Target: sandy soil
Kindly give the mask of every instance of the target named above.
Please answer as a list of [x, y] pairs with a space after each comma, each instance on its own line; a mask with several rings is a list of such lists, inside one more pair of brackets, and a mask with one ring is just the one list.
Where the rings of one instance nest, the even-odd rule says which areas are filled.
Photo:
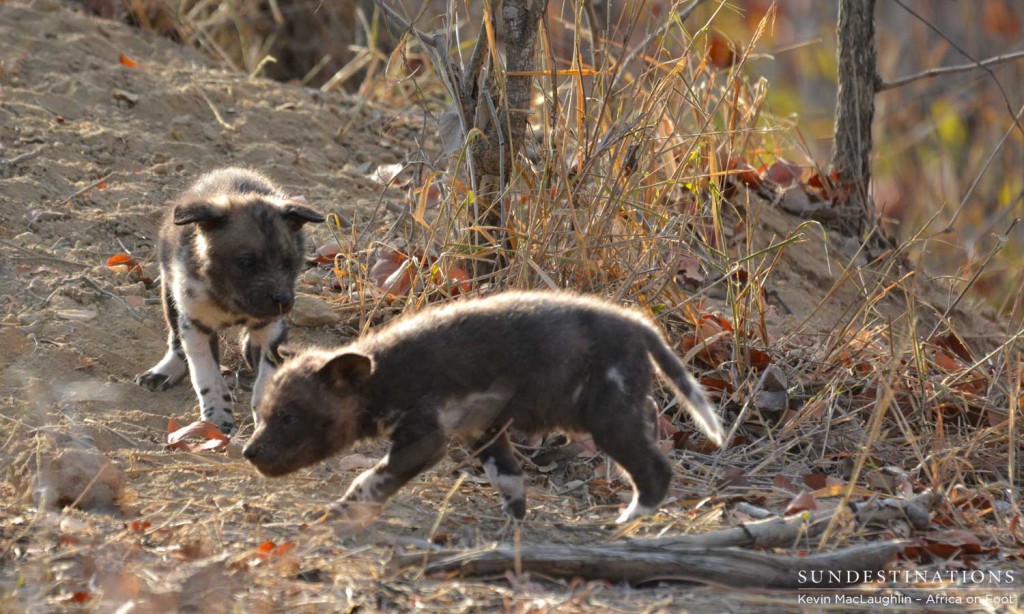
[[[403, 144], [420, 131], [416, 112], [381, 107], [345, 96], [244, 77], [213, 68], [195, 52], [146, 33], [83, 15], [56, 0], [0, 3], [0, 422], [6, 450], [58, 433], [75, 438], [75, 445], [100, 451], [126, 474], [125, 494], [114, 513], [36, 514], [26, 501], [13, 501], [14, 487], [0, 482], [0, 593], [0, 610], [74, 608], [82, 600], [108, 612], [129, 601], [140, 611], [272, 611], [285, 605], [308, 611], [401, 608], [466, 609], [478, 606], [642, 609], [679, 606], [720, 611], [741, 606], [742, 597], [707, 588], [629, 589], [602, 584], [505, 581], [466, 583], [419, 580], [415, 571], [389, 569], [391, 552], [434, 542], [463, 548], [513, 536], [480, 472], [457, 453], [396, 497], [381, 520], [358, 534], [307, 523], [309, 514], [338, 496], [352, 476], [384, 452], [379, 443], [282, 481], [263, 480], [236, 455], [165, 452], [162, 440], [170, 417], [184, 423], [197, 418], [193, 393], [187, 385], [153, 394], [132, 385], [132, 377], [161, 357], [165, 341], [156, 286], [105, 266], [108, 256], [128, 252], [142, 262], [145, 277], [157, 278], [153, 242], [165, 201], [203, 171], [227, 164], [256, 166], [321, 209], [340, 214], [365, 228], [386, 227], [389, 213], [367, 222], [382, 200], [402, 203], [366, 176], [376, 165], [403, 160]], [[579, 487], [607, 466], [598, 458], [532, 474], [530, 519], [522, 528], [523, 542], [604, 541], [624, 488]], [[823, 309], [814, 310], [857, 246], [831, 244], [829, 264], [820, 238], [789, 249], [776, 272], [776, 289], [791, 314], [779, 310], [771, 323], [778, 336], [810, 316], [800, 335], [830, 330], [862, 293], [855, 284], [844, 285]], [[691, 477], [672, 494], [680, 501], [642, 532], [697, 529], [689, 510], [722, 469], [691, 461], [677, 463]], [[346, 303], [328, 292], [324, 297], [342, 317], [333, 325], [294, 328], [296, 341], [335, 344], [354, 333]], [[785, 236], [798, 222], [768, 210], [760, 212], [763, 240]], [[251, 427], [245, 377], [235, 391], [245, 434]], [[256, 547], [267, 541], [295, 544], [290, 552], [260, 557]], [[327, 228], [310, 229], [312, 249], [332, 239]], [[234, 341], [225, 345], [228, 370], [241, 362]], [[981, 321], [964, 329], [983, 337], [991, 327]], [[316, 296], [320, 288], [308, 284], [301, 291]]]

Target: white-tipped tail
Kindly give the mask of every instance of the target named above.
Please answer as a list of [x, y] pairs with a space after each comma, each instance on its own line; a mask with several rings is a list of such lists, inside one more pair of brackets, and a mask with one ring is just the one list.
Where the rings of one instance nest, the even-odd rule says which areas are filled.
[[725, 431], [717, 412], [711, 405], [705, 396], [699, 383], [692, 377], [678, 358], [665, 343], [657, 332], [651, 329], [647, 339], [647, 348], [655, 363], [675, 393], [683, 402], [685, 407], [699, 429], [713, 442], [721, 448], [725, 442]]

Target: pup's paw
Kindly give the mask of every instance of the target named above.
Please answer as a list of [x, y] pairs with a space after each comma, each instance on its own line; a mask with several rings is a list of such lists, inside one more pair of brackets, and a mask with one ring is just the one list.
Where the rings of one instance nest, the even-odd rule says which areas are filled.
[[503, 502], [503, 509], [506, 514], [517, 520], [523, 520], [526, 513], [526, 502], [525, 498], [515, 498], [511, 499], [505, 499]]
[[340, 524], [344, 526], [357, 528], [369, 525], [379, 517], [383, 508], [383, 503], [361, 501], [343, 501], [332, 506], [327, 510], [319, 514], [318, 521]]
[[635, 499], [620, 515], [615, 522], [618, 524], [625, 524], [637, 518], [655, 514], [659, 510], [655, 507], [651, 507], [640, 505]]
[[157, 372], [153, 370], [150, 370], [138, 375], [133, 379], [134, 383], [150, 391], [163, 391], [173, 386], [179, 382], [181, 378], [175, 379], [166, 374]]
[[200, 414], [203, 421], [213, 424], [219, 428], [222, 432], [230, 437], [236, 434], [237, 428], [230, 409], [213, 407], [215, 408], [202, 408]]

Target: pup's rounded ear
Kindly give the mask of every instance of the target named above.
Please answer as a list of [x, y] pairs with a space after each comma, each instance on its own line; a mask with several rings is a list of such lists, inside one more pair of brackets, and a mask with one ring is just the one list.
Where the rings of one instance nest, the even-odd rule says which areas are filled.
[[173, 223], [180, 226], [193, 223], [214, 222], [223, 220], [228, 214], [226, 208], [217, 205], [205, 200], [179, 202], [174, 206], [172, 215]]
[[339, 386], [358, 387], [367, 381], [372, 373], [374, 365], [372, 359], [368, 356], [354, 352], [345, 351], [337, 354], [328, 361], [318, 372], [320, 376], [326, 378], [332, 385]]
[[281, 208], [281, 215], [293, 230], [299, 230], [304, 224], [309, 222], [318, 223], [322, 222], [326, 219], [324, 215], [315, 209], [311, 207], [303, 196], [294, 196], [289, 198]]

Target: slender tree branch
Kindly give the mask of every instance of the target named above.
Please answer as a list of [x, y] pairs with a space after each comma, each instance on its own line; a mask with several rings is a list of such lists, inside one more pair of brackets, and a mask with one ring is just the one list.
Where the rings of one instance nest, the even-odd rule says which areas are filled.
[[889, 81], [879, 83], [875, 91], [880, 92], [904, 86], [923, 79], [939, 76], [971, 71], [979, 68], [983, 68], [1018, 59], [1024, 58], [1024, 50], [1014, 52], [997, 56], [973, 63], [951, 66], [934, 68]]
[[372, 0], [374, 4], [384, 12], [388, 18], [395, 22], [399, 29], [403, 31], [408, 31], [414, 35], [417, 39], [433, 48], [440, 56], [447, 58], [447, 50], [444, 42], [438, 35], [425, 33], [417, 28], [395, 9], [381, 0]]
[[[669, 29], [676, 24], [676, 19], [666, 18], [663, 24], [650, 33], [640, 44], [636, 46], [623, 56], [619, 64], [624, 66], [631, 62], [640, 52], [644, 50], [658, 37], [662, 35]], [[694, 0], [685, 8], [678, 13], [676, 17], [679, 22], [685, 21], [701, 3], [704, 0]], [[612, 86], [615, 86], [613, 81]]]
[[[925, 19], [924, 17], [909, 7], [901, 0], [894, 0], [898, 5], [941, 37], [966, 58], [978, 65], [977, 60], [959, 46], [945, 33], [934, 24]], [[1002, 96], [1008, 112], [1013, 116], [1013, 110], [1012, 105], [1006, 92], [1001, 83], [992, 70], [986, 66], [979, 66], [989, 74]], [[1020, 122], [1015, 120], [1015, 127], [1024, 135], [1024, 126]]]

